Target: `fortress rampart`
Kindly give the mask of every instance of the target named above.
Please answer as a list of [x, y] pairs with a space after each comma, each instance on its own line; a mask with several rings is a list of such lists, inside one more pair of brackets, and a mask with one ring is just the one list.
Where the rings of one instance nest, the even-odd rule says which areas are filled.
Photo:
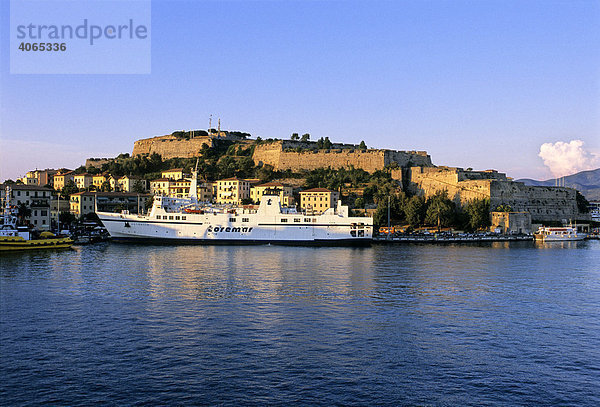
[[[494, 171], [466, 171], [460, 168], [442, 167], [429, 168], [417, 167], [412, 167], [403, 172], [404, 177], [403, 182], [411, 193], [429, 197], [440, 191], [447, 191], [448, 195], [457, 205], [464, 206], [471, 200], [485, 198], [489, 199], [491, 208], [495, 208], [501, 205], [509, 205], [513, 211], [522, 212], [529, 212], [534, 220], [543, 221], [556, 221], [585, 218], [586, 216], [579, 213], [576, 201], [576, 190], [563, 187], [549, 187], [527, 186], [520, 182], [514, 182], [501, 173]], [[399, 172], [395, 172], [394, 176], [398, 179]]]
[[[299, 169], [308, 170], [330, 167], [334, 169], [354, 167], [361, 168], [370, 173], [382, 169], [387, 165], [396, 163], [401, 167], [414, 165], [425, 166], [432, 166], [430, 155], [423, 151], [402, 151], [369, 149], [363, 150], [351, 145], [342, 145], [334, 144], [330, 150], [312, 150], [307, 148], [314, 147], [314, 143], [308, 143], [281, 141], [277, 141], [269, 143], [260, 144], [255, 147], [253, 158], [255, 165], [267, 164], [272, 165], [275, 170]], [[302, 151], [297, 151], [293, 149], [299, 147]]]
[[135, 141], [132, 156], [141, 155], [150, 155], [154, 153], [158, 154], [164, 159], [168, 159], [178, 157], [188, 158], [197, 156], [202, 148], [203, 144], [207, 144], [211, 148], [213, 144], [213, 138], [206, 136], [201, 136], [188, 139], [182, 138], [178, 138], [174, 136], [159, 136], [154, 138], [143, 139]]

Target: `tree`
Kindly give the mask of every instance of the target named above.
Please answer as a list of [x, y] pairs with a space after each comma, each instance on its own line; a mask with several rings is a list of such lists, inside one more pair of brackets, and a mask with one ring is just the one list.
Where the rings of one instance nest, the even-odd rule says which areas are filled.
[[465, 211], [468, 216], [468, 225], [470, 229], [475, 230], [481, 229], [485, 228], [490, 225], [490, 203], [489, 199], [484, 198], [482, 199], [475, 199], [470, 201], [467, 206]]
[[79, 191], [73, 180], [69, 180], [64, 186], [61, 191], [62, 196], [64, 196], [67, 200], [71, 194], [76, 193]]
[[264, 183], [269, 181], [272, 180], [274, 175], [273, 166], [269, 164], [265, 164], [256, 171], [256, 173], [261, 182]]
[[29, 218], [31, 215], [32, 211], [30, 207], [24, 203], [23, 202], [18, 205], [17, 211], [18, 209], [17, 216], [18, 220], [19, 219], [20, 223], [24, 223], [25, 218]]
[[589, 202], [577, 189], [576, 192], [576, 201], [578, 209], [579, 212], [585, 214], [585, 213], [589, 213]]
[[364, 141], [364, 140], [360, 142], [359, 148], [364, 150], [367, 149], [367, 146], [365, 142]]
[[512, 212], [512, 208], [510, 205], [506, 204], [502, 204], [498, 206], [497, 206], [495, 210], [495, 212]]
[[308, 142], [310, 138], [310, 134], [308, 133], [306, 133], [302, 135], [301, 140], [303, 142]]
[[365, 201], [363, 197], [360, 197], [356, 198], [354, 205], [355, 208], [364, 208], [365, 206]]
[[331, 149], [332, 145], [332, 143], [327, 136], [324, 140], [323, 143], [323, 148], [327, 149]]
[[154, 199], [154, 196], [152, 196], [146, 200], [144, 207], [145, 211], [147, 212], [152, 208]]
[[112, 188], [110, 183], [108, 180], [104, 180], [100, 188], [102, 192], [111, 192], [112, 190]]
[[293, 133], [291, 136], [291, 140], [297, 141], [297, 139], [298, 141], [300, 137], [299, 137], [298, 133]]
[[425, 198], [420, 196], [413, 196], [407, 203], [404, 209], [406, 220], [410, 225], [415, 226], [421, 224], [424, 218], [426, 206], [425, 205]]
[[141, 180], [136, 180], [133, 184], [132, 190], [136, 193], [143, 193], [145, 192], [145, 188], [144, 185]]
[[438, 231], [440, 230], [441, 226], [449, 226], [453, 221], [455, 210], [455, 203], [449, 199], [445, 190], [437, 193], [428, 199], [425, 220], [427, 224], [437, 225]]
[[392, 225], [405, 221], [405, 209], [407, 198], [403, 191], [398, 193], [391, 193], [387, 196], [385, 198], [379, 199], [378, 207], [374, 215], [374, 223], [377, 225], [387, 225], [388, 213], [388, 203], [389, 205], [390, 221]]

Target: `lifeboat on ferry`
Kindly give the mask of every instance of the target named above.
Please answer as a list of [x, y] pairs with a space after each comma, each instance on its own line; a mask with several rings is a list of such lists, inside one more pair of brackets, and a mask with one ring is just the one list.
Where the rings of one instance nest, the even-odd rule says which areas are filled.
[[183, 212], [190, 214], [203, 214], [204, 212], [204, 211], [200, 209], [195, 209], [187, 208], [183, 210], [185, 211]]

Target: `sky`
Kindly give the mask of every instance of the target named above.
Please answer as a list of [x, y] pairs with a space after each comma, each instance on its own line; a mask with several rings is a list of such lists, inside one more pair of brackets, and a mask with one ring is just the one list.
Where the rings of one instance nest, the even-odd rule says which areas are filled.
[[498, 170], [516, 178], [545, 179], [581, 170], [600, 167], [600, 2], [595, 0], [552, 1], [471, 0], [367, 1], [201, 1], [153, 0], [151, 4], [151, 69], [149, 74], [10, 74], [10, 9], [8, 0], [0, 3], [0, 180], [16, 178], [35, 168], [77, 168], [89, 157], [109, 157], [132, 151], [135, 140], [182, 130], [207, 128], [210, 115], [221, 120], [221, 128], [244, 131], [263, 138], [288, 138], [294, 132], [348, 143], [365, 141], [368, 147], [428, 151], [434, 164]]

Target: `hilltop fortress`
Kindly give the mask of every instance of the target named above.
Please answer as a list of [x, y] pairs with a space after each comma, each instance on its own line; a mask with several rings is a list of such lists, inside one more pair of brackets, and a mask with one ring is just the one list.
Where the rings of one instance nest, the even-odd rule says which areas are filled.
[[227, 140], [254, 147], [252, 158], [256, 166], [269, 165], [275, 170], [313, 170], [319, 168], [359, 168], [371, 173], [392, 166], [391, 177], [399, 182], [403, 189], [413, 194], [428, 197], [445, 190], [458, 206], [464, 206], [472, 199], [489, 199], [491, 208], [495, 209], [500, 205], [508, 205], [516, 212], [529, 212], [535, 221], [556, 221], [574, 219], [585, 219], [588, 215], [582, 215], [578, 209], [575, 189], [562, 187], [527, 186], [520, 182], [516, 182], [496, 170], [474, 171], [433, 165], [430, 156], [424, 151], [399, 151], [384, 149], [366, 149], [350, 144], [333, 143], [329, 149], [318, 149], [315, 142], [306, 142], [286, 140], [275, 140], [257, 141], [245, 139], [246, 134], [237, 132], [218, 132], [210, 134], [202, 132], [182, 132], [135, 141], [133, 155], [147, 155], [157, 153], [164, 159], [179, 157], [189, 158], [199, 156], [203, 148], [211, 147], [219, 140]]
[[204, 145], [208, 147], [213, 147], [214, 143], [219, 140], [227, 140], [231, 141], [251, 143], [253, 141], [245, 141], [245, 133], [222, 131], [218, 130], [209, 134], [205, 131], [199, 131], [179, 132], [175, 132], [171, 135], [159, 136], [135, 141], [132, 156], [141, 155], [150, 155], [154, 153], [159, 154], [163, 160], [180, 157], [185, 158], [195, 157], [199, 155]]
[[[274, 170], [311, 170], [328, 166], [335, 169], [352, 167], [361, 168], [370, 173], [381, 169], [395, 162], [399, 167], [416, 166], [432, 166], [431, 157], [424, 151], [398, 151], [383, 149], [361, 149], [355, 145], [334, 143], [331, 149], [316, 150], [316, 142], [306, 142], [282, 140], [257, 142], [252, 157], [255, 165], [271, 165]], [[182, 132], [135, 141], [132, 155], [149, 155], [156, 153], [165, 159], [180, 157], [187, 158], [198, 156], [204, 145], [211, 147], [219, 140], [228, 140], [243, 144], [250, 144], [254, 142], [243, 138], [233, 133], [220, 131], [209, 135], [206, 131], [199, 135], [193, 135], [197, 132]]]
[[431, 157], [424, 151], [399, 151], [383, 149], [361, 149], [357, 146], [344, 144], [333, 144], [331, 149], [312, 150], [314, 143], [306, 143], [283, 140], [278, 140], [270, 143], [260, 144], [256, 146], [252, 157], [255, 164], [260, 165], [269, 164], [276, 170], [299, 170], [311, 170], [330, 167], [334, 169], [355, 167], [371, 173], [384, 168], [395, 162], [399, 167], [422, 166], [432, 166]]

